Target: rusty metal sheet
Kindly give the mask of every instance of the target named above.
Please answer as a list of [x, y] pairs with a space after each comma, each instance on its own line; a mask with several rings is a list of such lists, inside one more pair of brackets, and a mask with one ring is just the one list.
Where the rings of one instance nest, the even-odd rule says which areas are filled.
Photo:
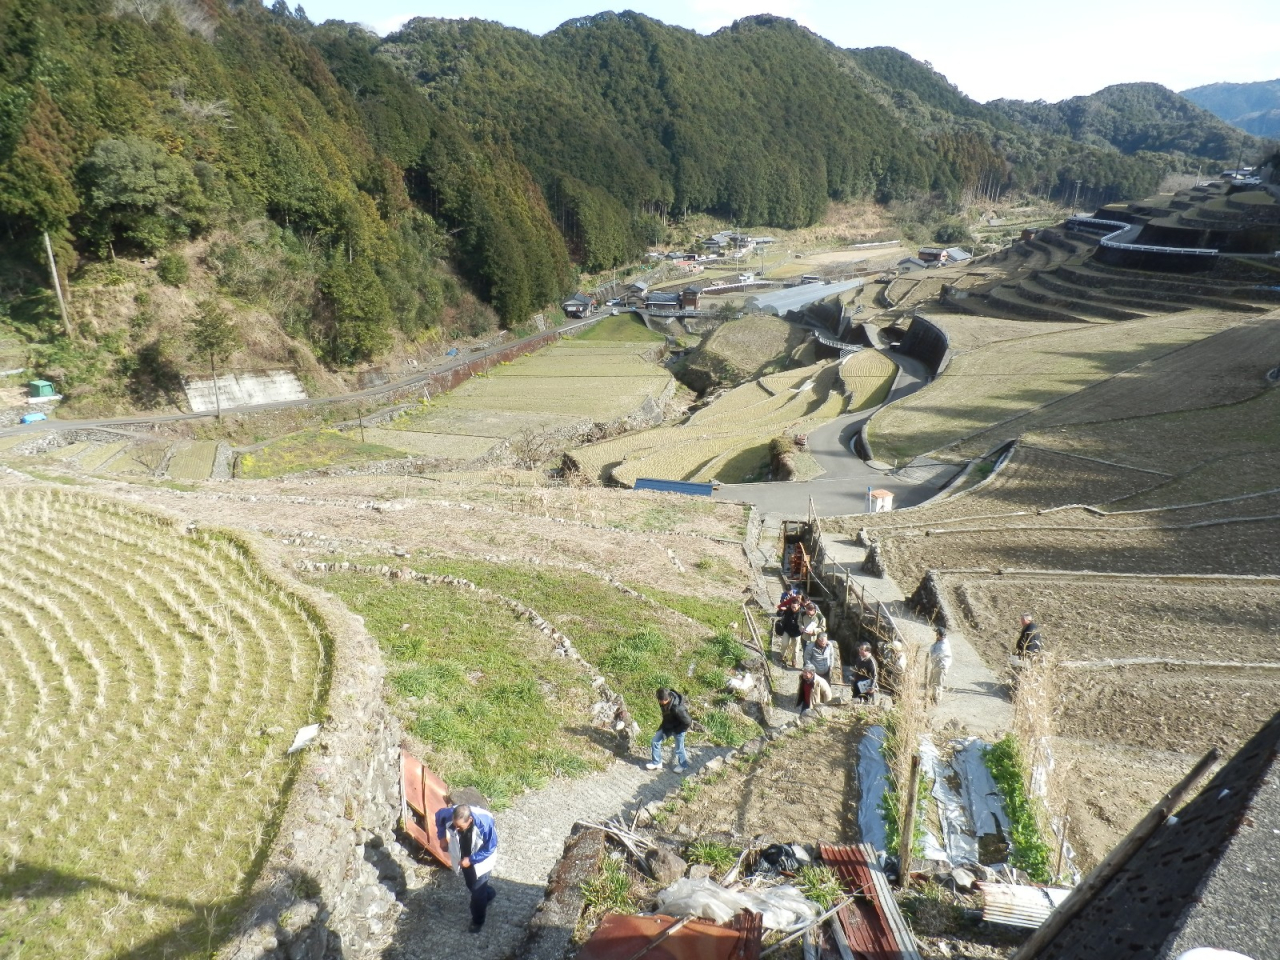
[[977, 887], [982, 892], [984, 901], [983, 920], [1030, 929], [1037, 929], [1050, 914], [1070, 893], [1070, 889], [1031, 885], [988, 883], [977, 883]]
[[[744, 911], [727, 924], [721, 925], [705, 920], [692, 920], [643, 955], [646, 960], [759, 960], [763, 928], [760, 914]], [[607, 914], [592, 936], [576, 954], [577, 960], [628, 960], [677, 922], [678, 918], [661, 915], [646, 916]]]
[[921, 960], [913, 938], [900, 912], [874, 850], [868, 845], [819, 845], [820, 859], [837, 873], [847, 891], [858, 896], [835, 914], [836, 918], [854, 956], [868, 960]]
[[417, 842], [445, 867], [451, 867], [448, 849], [437, 839], [435, 827], [435, 814], [448, 805], [445, 799], [448, 792], [448, 786], [419, 760], [403, 748], [401, 753], [402, 817], [404, 831]]

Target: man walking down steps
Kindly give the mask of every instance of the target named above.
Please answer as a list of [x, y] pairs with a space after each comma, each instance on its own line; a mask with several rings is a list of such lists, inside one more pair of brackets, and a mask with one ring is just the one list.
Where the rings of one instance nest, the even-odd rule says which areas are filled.
[[493, 867], [498, 843], [494, 818], [486, 809], [460, 804], [454, 807], [442, 808], [436, 815], [437, 837], [443, 843], [447, 841], [455, 871], [460, 871], [470, 893], [470, 907], [472, 919], [469, 932], [479, 933], [485, 923], [487, 908], [498, 893], [489, 885], [489, 874]]

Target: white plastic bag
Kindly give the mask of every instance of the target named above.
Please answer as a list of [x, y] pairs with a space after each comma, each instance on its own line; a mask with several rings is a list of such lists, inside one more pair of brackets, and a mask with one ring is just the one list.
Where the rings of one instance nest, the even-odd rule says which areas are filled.
[[658, 908], [660, 912], [673, 916], [691, 916], [721, 923], [727, 922], [743, 909], [750, 907], [749, 903], [741, 894], [726, 889], [708, 878], [694, 879], [682, 878], [658, 894]]
[[743, 909], [749, 909], [762, 915], [764, 929], [782, 930], [792, 928], [800, 923], [814, 919], [820, 914], [817, 906], [805, 898], [797, 887], [785, 885], [759, 890], [730, 891], [706, 878], [697, 880], [682, 878], [658, 894], [658, 911], [671, 916], [693, 916], [725, 924]]
[[460, 862], [462, 858], [459, 835], [456, 830], [449, 828], [447, 832], [449, 856], [453, 871], [456, 875], [461, 875], [462, 869]]

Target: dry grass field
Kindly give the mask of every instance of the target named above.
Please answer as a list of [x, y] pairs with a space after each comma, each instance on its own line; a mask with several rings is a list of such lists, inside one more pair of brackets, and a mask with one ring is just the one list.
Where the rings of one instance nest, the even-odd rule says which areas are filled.
[[762, 478], [769, 465], [768, 442], [777, 436], [803, 434], [848, 409], [861, 409], [882, 402], [898, 369], [892, 360], [877, 351], [864, 349], [842, 363], [830, 362], [804, 367], [750, 381], [723, 394], [680, 425], [632, 433], [574, 450], [570, 456], [586, 476], [604, 481], [612, 480], [631, 486], [640, 477], [707, 481], [715, 478], [727, 484]]
[[328, 673], [327, 630], [307, 606], [274, 583], [238, 541], [214, 533], [182, 533], [169, 521], [120, 503], [65, 491], [8, 488], [0, 492], [0, 549], [6, 574], [0, 586], [0, 819], [6, 824], [0, 887], [0, 946], [8, 956], [34, 958], [199, 956], [226, 930], [281, 813], [296, 761], [284, 756], [297, 728], [319, 718]]
[[1189, 311], [1178, 314], [1116, 324], [1035, 334], [1014, 340], [1000, 340], [956, 357], [936, 383], [876, 413], [869, 425], [870, 443], [880, 459], [905, 460], [967, 441], [970, 447], [989, 449], [1006, 437], [992, 428], [1073, 395], [1087, 387], [1176, 351], [1242, 321], [1239, 315]]

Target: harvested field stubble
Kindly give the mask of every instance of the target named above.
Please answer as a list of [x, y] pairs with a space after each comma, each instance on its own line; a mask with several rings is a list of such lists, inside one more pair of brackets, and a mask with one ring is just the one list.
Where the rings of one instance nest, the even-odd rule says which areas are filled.
[[906, 459], [949, 446], [1035, 408], [1065, 398], [1089, 386], [1240, 322], [1240, 315], [1223, 315], [1199, 311], [1189, 311], [1169, 317], [1164, 316], [1105, 326], [1095, 326], [994, 343], [956, 358], [929, 390], [920, 391], [884, 409], [870, 420], [869, 433], [873, 448], [888, 458]]
[[58, 491], [8, 488], [0, 493], [0, 552], [7, 575], [0, 589], [0, 679], [4, 692], [0, 726], [0, 816], [8, 822], [0, 881], [0, 928], [21, 945], [23, 957], [185, 956], [208, 953], [235, 919], [235, 908], [283, 810], [286, 784], [297, 763], [284, 755], [297, 728], [314, 720], [327, 686], [328, 633], [309, 607], [273, 583], [238, 541], [205, 532], [182, 536], [164, 519], [111, 501]]

